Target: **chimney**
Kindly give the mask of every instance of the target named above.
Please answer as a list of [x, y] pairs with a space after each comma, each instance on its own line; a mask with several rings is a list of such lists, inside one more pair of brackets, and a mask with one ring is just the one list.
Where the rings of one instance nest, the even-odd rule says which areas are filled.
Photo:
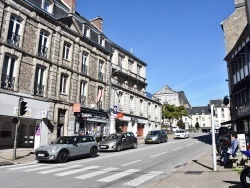
[[102, 31], [103, 21], [103, 19], [99, 16], [89, 21], [91, 22], [91, 23], [101, 31]]
[[76, 4], [76, 0], [62, 0], [63, 3], [69, 8], [71, 12], [74, 12], [75, 10]]

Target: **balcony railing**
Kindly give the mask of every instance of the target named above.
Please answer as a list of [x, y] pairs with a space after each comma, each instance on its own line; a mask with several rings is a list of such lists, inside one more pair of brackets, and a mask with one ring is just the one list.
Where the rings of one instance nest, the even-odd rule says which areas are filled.
[[80, 104], [84, 106], [86, 106], [86, 96], [82, 95], [81, 94], [80, 100]]
[[43, 96], [44, 94], [44, 85], [40, 84], [35, 84], [34, 89], [34, 95], [39, 96]]
[[38, 54], [40, 57], [47, 58], [47, 54], [48, 48], [44, 46], [40, 46]]
[[9, 36], [7, 40], [7, 43], [14, 46], [19, 47], [20, 35], [16, 34], [17, 33], [13, 33], [10, 35]]
[[98, 109], [102, 109], [102, 101], [98, 101], [100, 102], [97, 102], [97, 107]]
[[104, 73], [100, 72], [98, 74], [98, 80], [103, 81], [103, 74]]
[[11, 76], [7, 75], [2, 74], [4, 75], [2, 75], [1, 88], [3, 89], [14, 90], [14, 88], [15, 78]]
[[87, 74], [87, 70], [88, 66], [84, 64], [82, 67], [82, 72], [83, 74]]

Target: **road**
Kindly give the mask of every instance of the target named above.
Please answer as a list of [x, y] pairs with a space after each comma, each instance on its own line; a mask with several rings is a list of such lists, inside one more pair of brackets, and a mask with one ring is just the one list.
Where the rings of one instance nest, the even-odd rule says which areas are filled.
[[6, 166], [0, 167], [0, 175], [1, 179], [0, 183], [0, 187], [13, 188], [25, 188], [29, 187], [42, 188], [46, 187], [75, 188], [95, 188], [140, 187], [156, 187], [158, 182], [164, 180], [179, 167], [186, 164], [190, 161], [195, 159], [211, 148], [211, 134], [201, 134], [191, 133], [189, 139], [177, 139], [179, 140], [169, 139], [168, 143], [156, 144], [140, 144], [137, 149], [132, 149], [119, 152], [101, 152], [97, 158], [87, 158], [69, 161], [70, 162], [62, 164], [52, 163], [33, 163], [10, 166]]

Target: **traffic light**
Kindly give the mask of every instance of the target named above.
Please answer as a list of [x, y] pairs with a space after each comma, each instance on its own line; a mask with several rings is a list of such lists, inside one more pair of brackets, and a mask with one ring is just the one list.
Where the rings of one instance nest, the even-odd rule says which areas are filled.
[[21, 101], [20, 104], [20, 115], [23, 116], [27, 111], [26, 112], [27, 105], [26, 107], [27, 102], [23, 101]]

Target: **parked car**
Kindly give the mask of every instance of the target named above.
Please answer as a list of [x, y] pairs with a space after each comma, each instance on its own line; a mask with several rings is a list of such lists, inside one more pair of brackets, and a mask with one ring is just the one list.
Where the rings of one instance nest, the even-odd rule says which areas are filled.
[[174, 134], [177, 130], [179, 130], [179, 127], [177, 126], [172, 126], [172, 130]]
[[168, 141], [168, 137], [166, 132], [163, 130], [152, 130], [154, 131], [149, 131], [145, 139], [145, 144], [152, 143], [156, 143], [160, 144], [162, 142], [166, 142]]
[[98, 153], [98, 145], [94, 138], [91, 136], [89, 136], [85, 135], [87, 136], [64, 136], [60, 137], [51, 143], [51, 144], [38, 147], [35, 151], [36, 160], [40, 161], [56, 161], [60, 163], [64, 163], [68, 161], [68, 159], [75, 157], [86, 155], [88, 155], [91, 157], [96, 157]]
[[189, 138], [189, 132], [188, 131], [183, 129], [178, 129], [180, 130], [176, 130], [175, 134], [174, 132], [174, 136], [175, 140], [177, 138]]
[[99, 151], [107, 151], [109, 150], [118, 151], [118, 152], [124, 149], [131, 148], [137, 148], [137, 143], [138, 145], [137, 139], [133, 133], [131, 132], [124, 132], [122, 133], [115, 133], [110, 135], [106, 137], [103, 141], [99, 142], [98, 147], [99, 145]]

